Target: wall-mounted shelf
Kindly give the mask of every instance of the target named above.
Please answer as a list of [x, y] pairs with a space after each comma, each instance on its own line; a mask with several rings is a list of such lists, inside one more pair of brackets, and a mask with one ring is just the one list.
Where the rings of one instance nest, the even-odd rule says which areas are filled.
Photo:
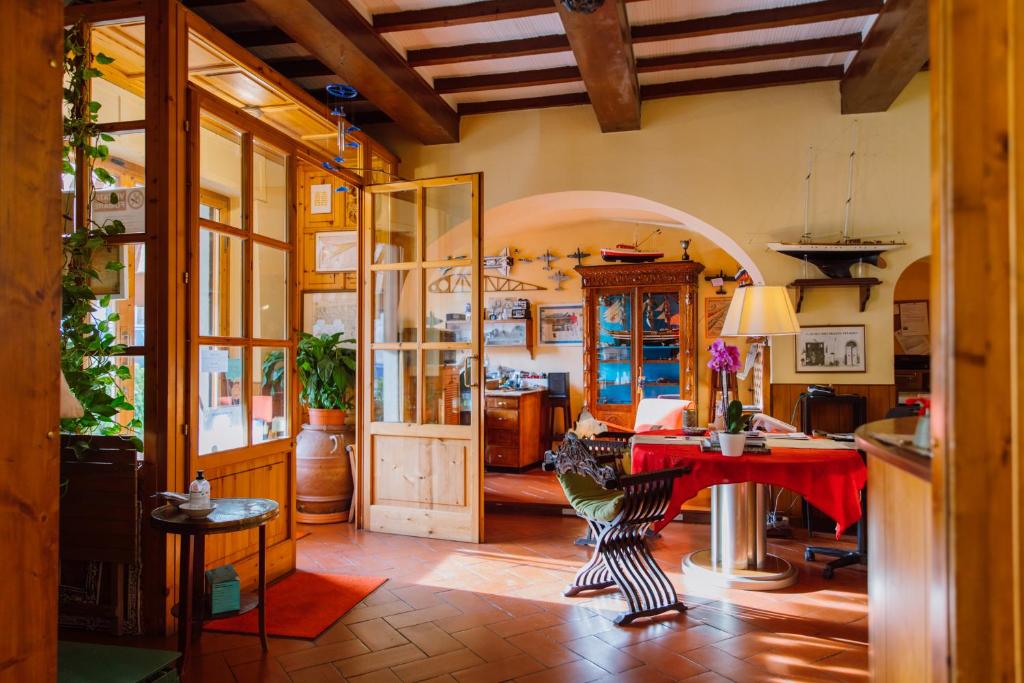
[[864, 312], [871, 293], [871, 287], [882, 283], [879, 278], [833, 278], [799, 279], [792, 281], [788, 286], [797, 289], [797, 298], [795, 306], [796, 312], [800, 313], [806, 289], [813, 288], [836, 287], [859, 287], [859, 312]]
[[503, 348], [507, 349], [524, 348], [529, 352], [531, 361], [534, 357], [534, 330], [532, 318], [519, 319], [484, 320], [484, 348]]

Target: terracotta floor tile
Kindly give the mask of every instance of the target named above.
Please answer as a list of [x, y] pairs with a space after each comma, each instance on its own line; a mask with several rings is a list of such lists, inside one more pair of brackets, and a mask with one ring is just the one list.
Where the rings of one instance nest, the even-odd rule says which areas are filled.
[[488, 662], [454, 673], [454, 677], [461, 683], [496, 683], [513, 679], [544, 669], [544, 665], [526, 654], [523, 654], [512, 658], [495, 662]]
[[388, 622], [396, 629], [437, 620], [452, 616], [461, 615], [460, 611], [448, 604], [443, 603], [430, 607], [396, 614], [385, 617]]
[[186, 672], [185, 680], [190, 680], [214, 683], [233, 683], [235, 678], [230, 668], [220, 654], [212, 654], [203, 656], [191, 656]]
[[392, 668], [393, 672], [403, 681], [407, 683], [415, 683], [483, 664], [484, 660], [468, 649], [461, 649], [420, 660]]
[[764, 682], [779, 683], [778, 678], [764, 669], [744, 660], [736, 658], [729, 654], [708, 644], [708, 646], [692, 650], [686, 653], [687, 658], [730, 680], [745, 683], [759, 683]]
[[611, 621], [599, 616], [594, 616], [583, 619], [567, 622], [540, 630], [539, 633], [555, 642], [563, 643], [566, 641], [580, 638], [610, 629], [615, 627]]
[[731, 679], [726, 678], [712, 671], [708, 671], [686, 679], [682, 679], [683, 683], [732, 683]]
[[815, 665], [831, 675], [834, 679], [858, 682], [868, 682], [868, 651], [866, 647], [861, 647], [854, 649], [848, 650], [816, 662]]
[[730, 638], [730, 634], [707, 625], [703, 624], [689, 629], [677, 630], [657, 638], [653, 641], [660, 646], [673, 651], [684, 653], [692, 649], [701, 647]]
[[343, 617], [342, 622], [347, 625], [351, 624], [413, 611], [413, 608], [403, 601], [399, 600], [395, 601], [366, 607], [356, 607]]
[[244, 647], [226, 651], [222, 655], [229, 666], [234, 666], [258, 660], [268, 656], [273, 658], [290, 653], [313, 648], [314, 644], [310, 641], [290, 638], [268, 638], [269, 651], [265, 654], [258, 640]]
[[382, 669], [369, 673], [360, 675], [347, 679], [349, 683], [401, 683], [401, 679], [389, 669]]
[[[674, 632], [673, 627], [663, 622], [648, 620], [641, 620], [628, 626], [609, 629], [595, 634], [596, 637], [614, 647], [623, 648]], [[693, 626], [700, 625], [696, 621]]]
[[439, 619], [436, 622], [439, 627], [450, 633], [476, 627], [480, 627], [509, 620], [513, 618], [506, 612], [496, 607], [488, 605], [487, 608]]
[[825, 668], [817, 666], [814, 662], [807, 662], [781, 654], [769, 652], [763, 652], [746, 659], [746, 661], [759, 667], [788, 681], [803, 681], [819, 683], [831, 683], [838, 678]]
[[515, 683], [587, 683], [607, 676], [608, 672], [592, 663], [586, 660], [579, 660], [517, 678]]
[[382, 618], [352, 624], [349, 629], [370, 651], [383, 650], [405, 644], [409, 641], [392, 626]]
[[642, 662], [626, 652], [610, 645], [594, 636], [588, 636], [563, 643], [565, 647], [609, 672], [618, 673], [641, 666]]
[[516, 655], [522, 654], [522, 650], [485, 627], [479, 627], [452, 633], [452, 636], [474, 652], [485, 661], [496, 661], [510, 658]]
[[405, 602], [415, 609], [422, 609], [443, 603], [439, 596], [440, 590], [434, 587], [413, 585], [408, 587], [391, 590], [392, 594]]
[[369, 650], [358, 640], [345, 641], [317, 646], [307, 650], [302, 650], [279, 656], [275, 659], [285, 670], [289, 672], [365, 653]]
[[656, 669], [650, 666], [643, 666], [624, 672], [606, 676], [598, 680], [602, 683], [670, 683], [675, 679]]
[[462, 649], [464, 645], [452, 637], [445, 631], [432, 622], [419, 624], [401, 629], [400, 633], [429, 656], [436, 655], [455, 650]]
[[298, 670], [290, 673], [290, 677], [293, 683], [344, 683], [345, 679], [341, 675], [339, 671], [331, 664], [323, 664], [316, 666]]
[[344, 622], [338, 621], [319, 636], [314, 642], [318, 645], [355, 639], [355, 636]]
[[293, 683], [290, 677], [276, 660], [268, 658], [232, 667], [232, 672], [237, 680], [255, 683]]
[[581, 658], [563, 646], [538, 632], [530, 632], [509, 637], [508, 641], [547, 666], [552, 667]]
[[747, 659], [762, 653], [772, 653], [801, 661], [810, 662], [837, 654], [849, 648], [819, 637], [790, 634], [784, 635], [759, 631], [715, 642], [714, 646], [727, 652], [738, 658]]
[[426, 655], [412, 644], [407, 644], [393, 648], [359, 655], [335, 661], [335, 665], [344, 676], [348, 678], [390, 667], [401, 665], [414, 660], [425, 659]]
[[659, 646], [655, 641], [646, 641], [625, 648], [623, 651], [640, 660], [650, 666], [675, 679], [685, 678], [705, 671], [707, 668], [677, 653]]

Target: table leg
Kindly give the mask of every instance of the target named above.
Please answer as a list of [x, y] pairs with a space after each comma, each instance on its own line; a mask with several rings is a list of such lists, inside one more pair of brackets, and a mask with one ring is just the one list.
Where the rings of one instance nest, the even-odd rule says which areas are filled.
[[266, 603], [266, 525], [259, 526], [258, 565], [258, 627], [262, 648], [265, 653], [269, 649], [266, 631], [265, 607]]
[[193, 640], [198, 640], [202, 632], [203, 624], [206, 616], [205, 589], [205, 534], [199, 533], [194, 535], [193, 548], [192, 593], [192, 613], [191, 632]]
[[190, 638], [192, 593], [191, 588], [192, 584], [190, 576], [190, 552], [191, 536], [183, 533], [180, 537], [180, 554], [178, 591], [179, 595], [178, 610], [178, 649], [181, 653], [179, 664], [180, 670], [184, 671], [188, 659]]

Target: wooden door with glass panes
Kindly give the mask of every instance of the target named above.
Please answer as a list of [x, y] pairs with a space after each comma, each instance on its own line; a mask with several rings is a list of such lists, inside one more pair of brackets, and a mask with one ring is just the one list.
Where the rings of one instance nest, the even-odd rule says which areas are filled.
[[362, 526], [373, 531], [474, 542], [482, 541], [482, 460], [481, 456], [482, 354], [481, 173], [431, 179], [374, 185], [365, 188], [360, 268], [362, 306], [360, 335], [362, 390], [359, 395], [362, 511]]
[[[190, 88], [189, 165], [190, 188], [189, 283], [189, 455], [186, 482], [202, 469], [216, 498], [238, 497], [269, 498], [278, 502], [282, 513], [267, 526], [267, 567], [271, 579], [294, 568], [292, 507], [296, 390], [294, 357], [297, 322], [295, 277], [294, 152], [289, 139], [197, 89]], [[207, 542], [205, 563], [209, 567], [232, 563], [247, 585], [256, 578], [257, 530], [212, 537]]]

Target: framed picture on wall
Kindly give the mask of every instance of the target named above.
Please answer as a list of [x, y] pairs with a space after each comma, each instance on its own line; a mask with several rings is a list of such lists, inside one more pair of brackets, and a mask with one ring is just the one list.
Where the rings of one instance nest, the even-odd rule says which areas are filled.
[[583, 304], [553, 304], [551, 305], [538, 305], [538, 342], [542, 345], [556, 345], [560, 346], [575, 345], [583, 345]]
[[303, 294], [303, 331], [318, 336], [328, 334], [341, 333], [345, 339], [355, 339], [357, 334], [357, 294], [353, 291], [339, 291], [335, 292], [307, 292]]
[[849, 326], [803, 326], [796, 338], [796, 372], [830, 372], [861, 373], [866, 371], [865, 325], [851, 325]]
[[724, 322], [732, 297], [724, 296], [726, 297], [705, 297], [705, 334], [706, 338], [711, 339], [718, 338], [721, 334]]
[[317, 272], [329, 272], [352, 271], [357, 270], [358, 264], [357, 231], [350, 231], [316, 232], [315, 248], [316, 260], [315, 266]]

